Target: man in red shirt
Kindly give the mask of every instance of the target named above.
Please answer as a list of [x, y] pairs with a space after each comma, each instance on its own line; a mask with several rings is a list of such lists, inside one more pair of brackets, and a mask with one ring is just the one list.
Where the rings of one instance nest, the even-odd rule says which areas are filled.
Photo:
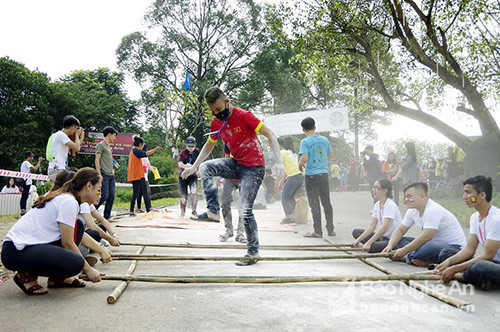
[[[284, 170], [277, 140], [273, 132], [261, 121], [251, 113], [231, 105], [229, 99], [219, 87], [212, 87], [204, 93], [206, 101], [214, 117], [211, 124], [211, 131], [207, 140], [193, 166], [184, 170], [180, 177], [186, 178], [195, 173], [199, 166], [207, 205], [207, 212], [190, 218], [194, 220], [219, 222], [220, 216], [219, 212], [218, 191], [215, 180], [217, 176], [229, 179], [237, 179], [241, 180], [239, 207], [240, 218], [243, 218], [247, 240], [247, 259], [236, 263], [237, 266], [254, 265], [258, 260], [258, 253], [259, 245], [257, 224], [252, 210], [255, 198], [264, 176], [264, 166], [265, 162], [261, 145], [257, 137], [257, 133], [264, 135], [268, 140], [276, 161], [280, 178]], [[203, 162], [211, 152], [221, 137], [231, 152], [233, 158], [224, 158], [211, 160]]]

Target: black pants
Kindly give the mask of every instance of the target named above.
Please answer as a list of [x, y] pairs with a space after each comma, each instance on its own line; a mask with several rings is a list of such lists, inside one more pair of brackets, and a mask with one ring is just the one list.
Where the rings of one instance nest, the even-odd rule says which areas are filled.
[[[380, 238], [372, 244], [370, 248], [369, 253], [380, 253], [388, 245], [390, 239], [386, 237], [383, 236]], [[352, 231], [352, 235], [354, 239], [357, 239], [365, 230], [366, 229], [357, 228]], [[362, 244], [366, 244], [371, 238], [376, 234], [372, 232], [372, 233], [367, 236], [366, 238], [361, 241]]]
[[133, 190], [133, 194], [130, 205], [130, 213], [134, 212], [135, 201], [136, 202], [140, 194], [144, 197], [145, 204], [147, 213], [151, 210], [151, 204], [150, 197], [148, 191], [148, 187], [144, 177], [139, 180], [133, 181], [132, 180]]
[[325, 174], [306, 175], [305, 180], [305, 184], [307, 196], [311, 210], [314, 226], [314, 232], [318, 234], [322, 235], [321, 211], [320, 200], [324, 210], [326, 221], [326, 228], [329, 234], [333, 232], [334, 228], [333, 221], [333, 210], [330, 198], [329, 188], [328, 173], [323, 173]]
[[20, 203], [20, 206], [21, 210], [26, 210], [27, 202], [30, 193], [30, 189], [31, 185], [26, 185], [26, 182], [24, 182], [23, 187]]
[[[57, 278], [68, 278], [77, 275], [84, 267], [84, 259], [81, 255], [62, 247], [60, 240], [52, 243], [27, 246], [22, 250], [18, 250], [12, 241], [5, 241], [2, 246], [1, 259], [4, 266], [8, 269], [14, 271], [20, 271], [31, 276], [43, 276]], [[77, 227], [75, 230], [75, 242], [78, 246], [83, 236], [84, 228], [81, 222], [77, 220]]]
[[[140, 187], [139, 190], [139, 194], [137, 200], [137, 208], [140, 209], [141, 209], [141, 202], [143, 198], [145, 202], [145, 200], [144, 196]], [[151, 192], [150, 188], [149, 183], [150, 182], [146, 181], [147, 194], [150, 199], [151, 197]]]

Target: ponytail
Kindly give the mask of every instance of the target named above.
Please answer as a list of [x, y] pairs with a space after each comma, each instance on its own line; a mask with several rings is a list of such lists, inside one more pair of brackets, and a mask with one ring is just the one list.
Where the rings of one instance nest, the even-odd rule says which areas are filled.
[[86, 167], [81, 169], [75, 174], [73, 178], [65, 182], [59, 189], [53, 190], [52, 189], [45, 195], [40, 197], [33, 203], [33, 207], [38, 208], [43, 208], [49, 202], [57, 196], [63, 194], [68, 193], [74, 196], [78, 203], [81, 204], [81, 199], [79, 193], [85, 185], [90, 182], [92, 185], [96, 185], [100, 180], [100, 176], [94, 168]]

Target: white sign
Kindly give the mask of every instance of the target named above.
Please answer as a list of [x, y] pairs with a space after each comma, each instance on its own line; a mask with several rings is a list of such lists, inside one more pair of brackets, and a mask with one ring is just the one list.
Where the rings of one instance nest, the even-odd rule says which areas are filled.
[[333, 109], [314, 110], [310, 111], [287, 113], [283, 114], [266, 116], [264, 120], [265, 125], [271, 129], [277, 137], [282, 136], [303, 134], [301, 125], [301, 121], [307, 117], [311, 117], [315, 120], [316, 132], [329, 132], [349, 129], [348, 114], [347, 108], [331, 108]]

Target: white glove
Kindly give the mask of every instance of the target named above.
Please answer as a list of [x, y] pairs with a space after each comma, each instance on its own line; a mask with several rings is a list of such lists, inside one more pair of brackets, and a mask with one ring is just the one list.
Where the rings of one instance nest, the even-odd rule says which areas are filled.
[[196, 167], [190, 166], [192, 167], [187, 168], [186, 167], [182, 173], [181, 172], [181, 177], [182, 179], [186, 179], [190, 176], [196, 173]]

